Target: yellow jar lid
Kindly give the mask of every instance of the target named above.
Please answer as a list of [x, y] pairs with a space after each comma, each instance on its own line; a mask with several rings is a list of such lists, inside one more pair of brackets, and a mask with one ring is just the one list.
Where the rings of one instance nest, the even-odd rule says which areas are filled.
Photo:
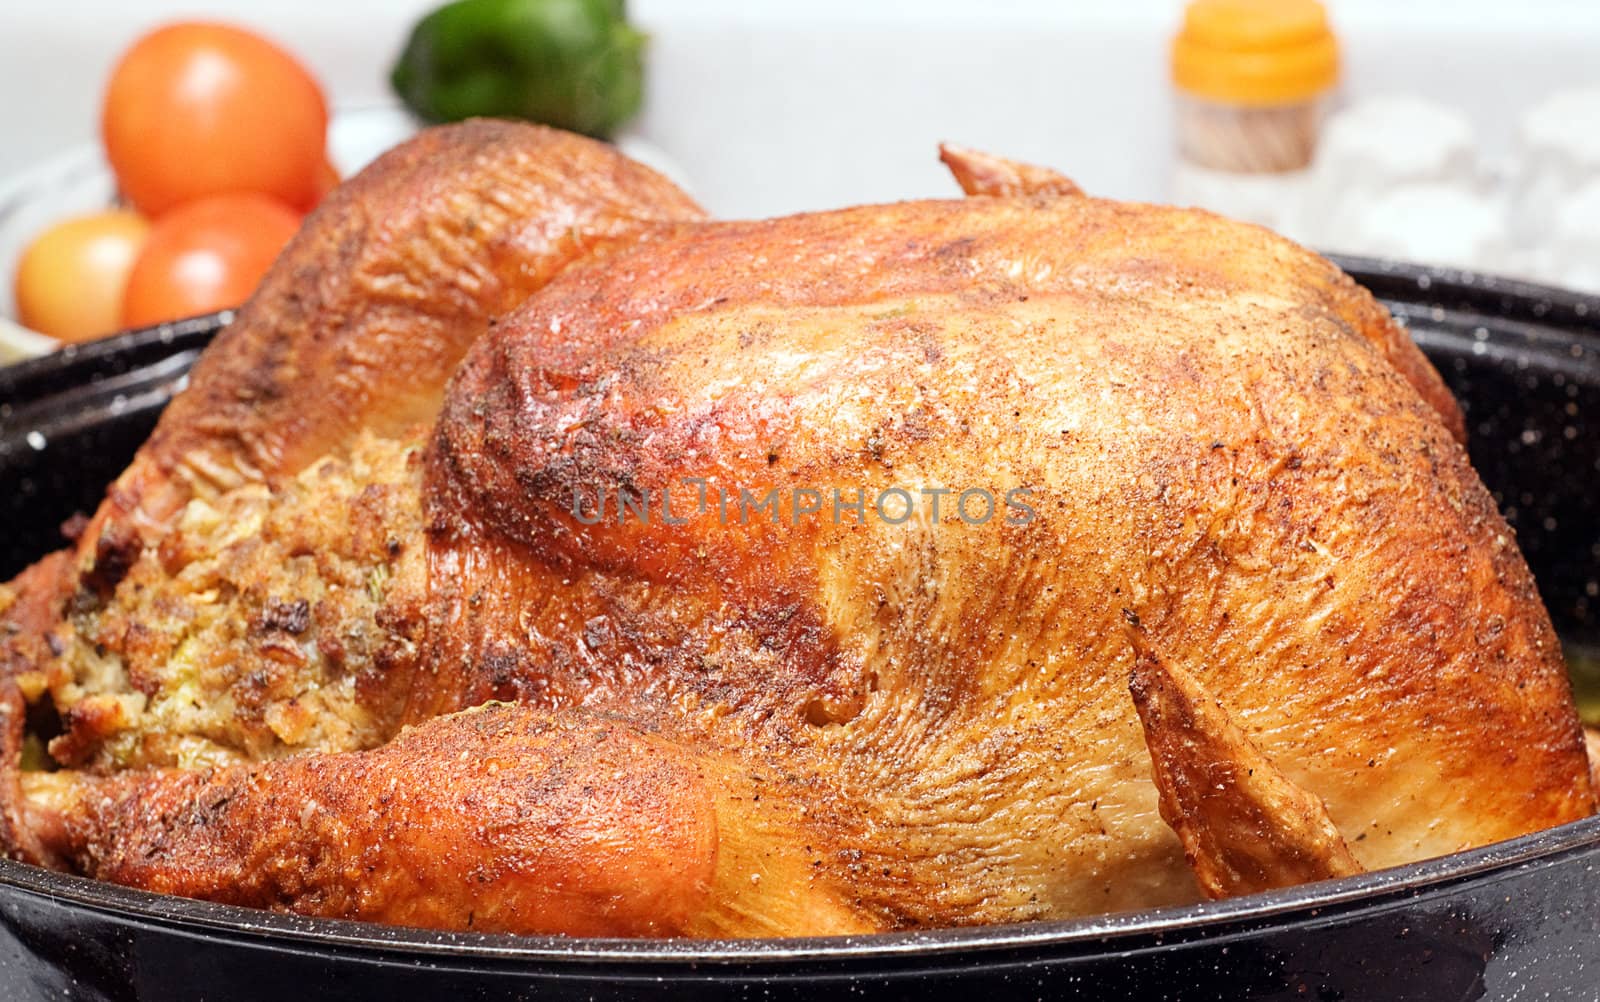
[[1186, 9], [1183, 27], [1173, 43], [1172, 68], [1174, 85], [1189, 94], [1218, 101], [1253, 106], [1290, 104], [1310, 99], [1334, 87], [1339, 75], [1339, 50], [1322, 4], [1314, 0], [1193, 0]]

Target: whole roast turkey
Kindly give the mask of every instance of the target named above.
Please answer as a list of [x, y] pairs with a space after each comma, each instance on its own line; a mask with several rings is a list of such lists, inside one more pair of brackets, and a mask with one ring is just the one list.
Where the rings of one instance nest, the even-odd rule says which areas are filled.
[[423, 132], [343, 186], [309, 219], [92, 516], [72, 526], [73, 543], [0, 589], [0, 678], [4, 694], [0, 842], [14, 858], [157, 891], [304, 913], [442, 928], [600, 935], [748, 936], [840, 933], [1051, 918], [1225, 896], [1429, 857], [1570, 821], [1596, 807], [1560, 649], [1513, 537], [1467, 460], [1461, 414], [1436, 373], [1385, 310], [1327, 261], [1263, 230], [1195, 211], [1090, 199], [1056, 173], [947, 146], [943, 156], [968, 196], [742, 222], [712, 222], [674, 185], [602, 144], [532, 126], [480, 121]]

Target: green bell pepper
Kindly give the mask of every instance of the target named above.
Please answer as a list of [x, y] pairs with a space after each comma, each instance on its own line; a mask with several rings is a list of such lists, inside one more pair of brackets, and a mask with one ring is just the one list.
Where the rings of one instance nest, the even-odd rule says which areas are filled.
[[623, 0], [458, 0], [431, 13], [416, 25], [391, 75], [392, 85], [403, 101], [426, 121], [443, 122], [478, 116], [521, 118], [601, 138], [609, 137], [638, 111], [642, 99], [644, 35], [626, 22]]

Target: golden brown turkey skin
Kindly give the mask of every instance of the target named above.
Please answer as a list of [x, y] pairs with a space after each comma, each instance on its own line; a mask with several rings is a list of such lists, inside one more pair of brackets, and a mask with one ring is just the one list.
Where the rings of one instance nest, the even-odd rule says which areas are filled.
[[[1157, 806], [1144, 739], [1125, 684], [1133, 664], [1118, 610], [1136, 610], [1157, 648], [1193, 666], [1262, 753], [1326, 805], [1363, 865], [1382, 866], [1478, 844], [1588, 814], [1592, 804], [1559, 649], [1512, 539], [1454, 437], [1460, 417], [1425, 364], [1396, 370], [1416, 349], [1328, 263], [1258, 230], [1197, 213], [1072, 198], [908, 204], [696, 229], [562, 276], [471, 352], [445, 403], [432, 458], [436, 639], [447, 651], [433, 685], [412, 690], [416, 718], [495, 696], [578, 703], [638, 719], [689, 719], [690, 741], [757, 747], [813, 789], [813, 821], [843, 830], [864, 861], [846, 879], [885, 926], [1030, 918], [1187, 899], [1194, 885]], [[681, 488], [689, 477], [731, 490], [825, 488], [1031, 488], [1032, 522], [965, 525], [947, 505], [941, 518], [834, 525], [831, 518], [582, 523], [570, 513], [574, 491]]]
[[428, 722], [374, 751], [303, 758], [215, 772], [127, 773], [70, 791], [69, 796], [110, 798], [119, 808], [107, 817], [65, 807], [66, 831], [61, 841], [83, 869], [109, 879], [159, 891], [247, 904], [280, 903], [296, 911], [441, 928], [604, 935], [663, 935], [698, 927], [712, 908], [718, 858], [735, 855], [718, 844], [717, 802], [691, 755], [620, 724], [584, 717], [564, 719], [501, 703]]
[[670, 221], [701, 218], [701, 210], [670, 182], [604, 144], [539, 126], [482, 120], [424, 133], [393, 150], [330, 195], [281, 256], [253, 297], [195, 366], [190, 391], [176, 398], [129, 469], [116, 481], [83, 539], [81, 561], [112, 585], [138, 543], [159, 537], [168, 520], [193, 495], [294, 473], [362, 431], [391, 436], [435, 415], [445, 381], [465, 351], [493, 322], [571, 262]]
[[526, 706], [491, 704], [423, 723], [373, 751], [311, 756], [210, 771], [134, 770], [100, 780], [62, 773], [29, 774], [37, 825], [75, 866], [100, 878], [174, 894], [323, 915], [437, 928], [601, 936], [845, 933], [869, 930], [816, 868], [817, 852], [773, 839], [794, 829], [794, 809], [747, 780], [725, 780], [714, 756], [684, 748], [616, 721], [583, 714], [554, 714]]
[[[474, 345], [445, 393], [420, 480], [410, 480], [425, 546], [422, 653], [366, 680], [365, 696], [417, 726], [379, 748], [203, 771], [13, 774], [9, 850], [146, 887], [307, 912], [456, 928], [705, 935], [835, 932], [1047, 918], [1194, 899], [1198, 890], [1151, 779], [1183, 737], [1153, 717], [1149, 744], [1127, 684], [1136, 664], [1122, 610], [1141, 621], [1148, 643], [1218, 702], [1213, 755], [1269, 762], [1273, 789], [1247, 804], [1270, 846], [1304, 847], [1281, 803], [1296, 806], [1317, 844], [1347, 843], [1353, 858], [1316, 876], [1416, 859], [1572, 820], [1594, 809], [1582, 741], [1555, 638], [1513, 541], [1461, 449], [1461, 416], [1437, 375], [1377, 303], [1324, 260], [1259, 230], [1200, 213], [1083, 199], [1056, 176], [950, 150], [974, 190], [1041, 194], [875, 206], [761, 222], [642, 224], [597, 256], [576, 257]], [[268, 412], [258, 441], [349, 448], [356, 427], [396, 433], [377, 395], [374, 411], [310, 424]], [[1242, 816], [1210, 804], [1173, 817], [1192, 845], [1236, 849], [1210, 819]], [[793, 507], [800, 491], [868, 498], [861, 518]], [[252, 382], [217, 363], [196, 372], [202, 396]], [[979, 525], [962, 519], [961, 492], [988, 490], [997, 510]], [[616, 520], [617, 490], [653, 497], [654, 517]], [[868, 514], [885, 488], [907, 491], [913, 516]], [[610, 518], [578, 517], [573, 502], [611, 495]], [[779, 503], [740, 518], [741, 488]], [[1032, 517], [999, 502], [1015, 490]], [[461, 248], [493, 259], [492, 239]], [[294, 250], [278, 270], [311, 267]]]
[[1225, 710], [1189, 671], [1165, 661], [1143, 643], [1136, 622], [1131, 639], [1138, 656], [1130, 680], [1130, 692], [1140, 716], [1151, 758], [1163, 818], [1178, 836], [1200, 888], [1209, 896], [1218, 898], [1361, 873], [1361, 869], [1320, 799], [1298, 787], [1235, 725]]
[[[404, 438], [434, 419], [446, 380], [469, 345], [501, 316], [573, 261], [701, 212], [675, 185], [603, 144], [542, 127], [505, 122], [475, 121], [423, 133], [383, 156], [324, 200], [235, 319], [214, 341], [133, 462], [112, 486], [71, 553], [58, 554], [15, 582], [22, 601], [9, 612], [0, 588], [0, 679], [22, 678], [30, 696], [47, 687], [67, 732], [57, 739], [58, 762], [75, 766], [174, 764], [179, 759], [216, 760], [240, 749], [267, 756], [339, 744], [299, 738], [323, 727], [306, 719], [308, 687], [332, 691], [416, 649], [410, 612], [392, 598], [363, 624], [327, 610], [351, 607], [352, 577], [367, 577], [374, 592], [421, 548], [413, 524], [420, 508], [410, 491], [411, 518], [365, 517], [383, 478], [365, 472], [365, 484], [317, 476], [325, 504], [294, 504], [294, 479], [319, 460], [344, 467], [359, 439], [398, 456]], [[188, 702], [184, 674], [202, 678], [206, 713], [234, 717], [231, 725], [174, 731], [154, 712]], [[225, 495], [220, 531], [193, 531], [196, 507]], [[372, 717], [378, 731], [390, 730], [381, 690], [343, 715]], [[128, 728], [129, 708], [147, 700], [137, 728]], [[0, 692], [19, 720], [22, 693]], [[282, 517], [262, 517], [263, 503]]]

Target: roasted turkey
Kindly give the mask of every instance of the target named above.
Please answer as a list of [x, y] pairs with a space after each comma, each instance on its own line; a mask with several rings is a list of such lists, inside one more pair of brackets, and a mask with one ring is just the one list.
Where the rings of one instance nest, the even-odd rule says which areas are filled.
[[605, 935], [747, 936], [842, 933], [1053, 918], [1230, 895], [1436, 856], [1590, 815], [1595, 799], [1558, 642], [1510, 531], [1467, 461], [1461, 415], [1437, 374], [1384, 309], [1327, 261], [1263, 230], [1195, 211], [1090, 199], [1057, 174], [950, 147], [943, 154], [968, 196], [745, 222], [712, 222], [671, 183], [601, 144], [537, 127], [484, 121], [426, 131], [345, 185], [310, 219], [71, 544], [0, 590], [4, 731], [0, 840], [14, 858], [163, 892], [304, 913], [442, 928]]

